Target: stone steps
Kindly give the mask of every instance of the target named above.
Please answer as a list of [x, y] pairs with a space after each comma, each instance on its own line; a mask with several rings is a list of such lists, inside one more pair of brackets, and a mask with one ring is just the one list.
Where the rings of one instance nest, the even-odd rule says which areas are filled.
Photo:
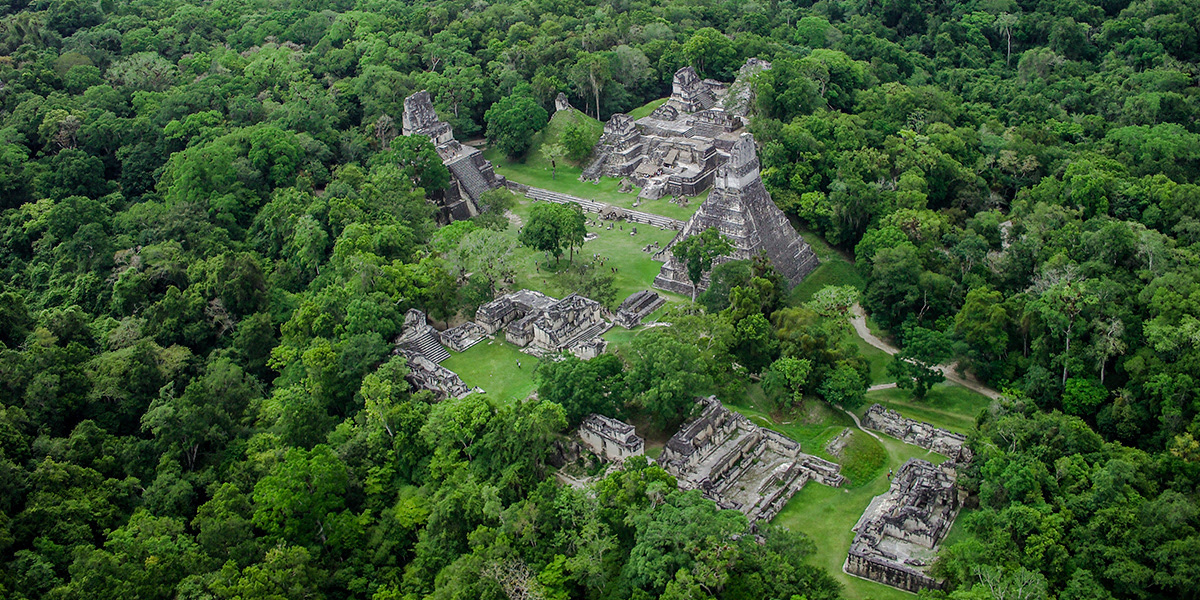
[[448, 164], [447, 166], [459, 182], [461, 189], [467, 193], [471, 200], [477, 203], [482, 194], [490, 190], [491, 188], [469, 156]]
[[563, 345], [563, 350], [569, 350], [574, 345], [579, 342], [586, 341], [601, 335], [611, 327], [611, 323], [603, 320], [569, 338]]
[[422, 355], [435, 363], [440, 363], [451, 356], [448, 352], [435, 338], [432, 329], [428, 329], [423, 336], [418, 337], [415, 341], [420, 349]]

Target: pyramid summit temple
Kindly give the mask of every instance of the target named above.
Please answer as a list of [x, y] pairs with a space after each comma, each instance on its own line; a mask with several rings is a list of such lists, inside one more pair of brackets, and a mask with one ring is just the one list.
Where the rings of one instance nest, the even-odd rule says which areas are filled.
[[[685, 266], [671, 254], [671, 248], [680, 241], [714, 227], [733, 244], [734, 250], [730, 256], [720, 257], [713, 264], [736, 260], [748, 260], [764, 251], [773, 267], [794, 286], [820, 264], [811, 247], [802, 239], [773, 201], [763, 184], [753, 136], [744, 132], [732, 146], [729, 159], [717, 168], [712, 189], [708, 197], [662, 254], [666, 261], [654, 282], [654, 287], [685, 295], [691, 294], [692, 286]], [[699, 287], [705, 289], [708, 283], [706, 274]]]

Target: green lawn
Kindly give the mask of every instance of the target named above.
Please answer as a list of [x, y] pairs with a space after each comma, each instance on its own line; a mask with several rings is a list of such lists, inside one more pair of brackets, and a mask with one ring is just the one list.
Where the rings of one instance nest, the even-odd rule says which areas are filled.
[[[441, 363], [445, 367], [457, 373], [468, 386], [482, 388], [489, 397], [498, 404], [522, 400], [530, 395], [537, 388], [532, 378], [539, 359], [530, 355], [520, 352], [516, 346], [500, 340], [499, 336], [494, 340], [485, 340], [461, 353], [448, 350], [452, 356]], [[519, 360], [522, 367], [516, 366]]]
[[873, 403], [878, 403], [895, 410], [907, 417], [930, 423], [938, 427], [965, 434], [971, 431], [974, 427], [976, 416], [990, 404], [990, 399], [964, 387], [952, 383], [944, 382], [934, 386], [922, 401], [913, 399], [910, 391], [897, 388], [873, 391], [867, 394], [867, 401], [859, 411], [860, 416]]
[[[812, 559], [812, 563], [824, 568], [845, 586], [843, 597], [852, 600], [875, 600], [912, 599], [914, 595], [881, 584], [844, 574], [842, 567], [854, 535], [852, 529], [873, 497], [887, 491], [889, 484], [885, 468], [880, 468], [872, 480], [858, 487], [833, 488], [811, 482], [793, 497], [772, 522], [806, 534], [816, 544], [816, 554]], [[885, 467], [896, 469], [910, 458], [919, 457], [938, 464], [945, 458], [885, 437], [882, 445], [887, 452]]]
[[790, 297], [792, 305], [810, 301], [816, 292], [828, 285], [839, 286], [849, 285], [861, 290], [865, 288], [865, 281], [854, 265], [838, 258], [824, 261], [791, 290]]
[[648, 116], [657, 108], [666, 102], [669, 98], [664, 98], [652, 101], [638, 108], [629, 111], [628, 115], [635, 120]]
[[517, 183], [554, 191], [629, 209], [661, 215], [685, 221], [698, 209], [708, 192], [689, 200], [688, 206], [682, 207], [670, 202], [666, 197], [641, 203], [637, 208], [633, 206], [641, 189], [634, 187], [631, 193], [618, 192], [620, 180], [603, 176], [598, 184], [579, 180], [582, 171], [581, 167], [559, 164], [556, 176], [548, 163], [534, 159], [532, 155], [523, 162], [509, 160], [496, 149], [485, 150], [485, 156], [493, 162], [496, 172]]
[[858, 336], [853, 334], [850, 336], [851, 341], [858, 347], [860, 353], [867, 359], [870, 364], [871, 382], [872, 385], [895, 382], [895, 378], [887, 373], [887, 368], [892, 359], [890, 355], [871, 345]]
[[[643, 289], [651, 289], [654, 277], [659, 273], [662, 263], [653, 260], [651, 253], [641, 251], [645, 246], [657, 242], [664, 248], [674, 237], [676, 232], [645, 225], [638, 226], [638, 235], [630, 235], [632, 227], [628, 223], [609, 231], [603, 226], [598, 227], [588, 226], [588, 231], [597, 234], [598, 238], [584, 243], [582, 249], [577, 251], [575, 261], [590, 261], [593, 253], [608, 259], [602, 269], [616, 268], [617, 304], [630, 294]], [[568, 276], [564, 272], [568, 267], [569, 255], [563, 255], [558, 267], [554, 267], [554, 259], [547, 261], [541, 253], [522, 247], [517, 250], [518, 261], [515, 289], [533, 289], [560, 298], [574, 291], [569, 288]], [[512, 210], [525, 222], [529, 220], [534, 201], [521, 197]], [[670, 300], [682, 300], [682, 297], [661, 292]], [[511, 227], [505, 233], [515, 237], [517, 228]]]

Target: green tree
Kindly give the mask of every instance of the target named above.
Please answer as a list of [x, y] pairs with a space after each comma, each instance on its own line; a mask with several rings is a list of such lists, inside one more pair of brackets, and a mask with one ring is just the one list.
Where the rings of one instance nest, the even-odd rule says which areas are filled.
[[888, 374], [896, 378], [898, 387], [905, 389], [912, 389], [914, 397], [918, 399], [924, 398], [931, 387], [945, 379], [938, 366], [950, 358], [952, 349], [946, 335], [940, 332], [919, 327], [914, 327], [906, 334], [904, 347], [901, 352], [895, 355], [888, 366]]
[[729, 255], [733, 250], [733, 246], [720, 232], [717, 228], [712, 227], [699, 234], [690, 236], [679, 242], [672, 249], [672, 255], [686, 267], [689, 280], [692, 284], [692, 301], [696, 300], [697, 289], [705, 272], [710, 271], [714, 260], [718, 257]]
[[548, 113], [531, 97], [521, 94], [517, 94], [504, 97], [489, 108], [485, 115], [488, 139], [510, 157], [515, 159], [523, 156], [529, 148], [534, 134], [544, 128], [548, 122]]
[[586, 218], [578, 205], [569, 204], [539, 203], [533, 207], [529, 220], [524, 226], [518, 238], [523, 245], [552, 255], [556, 258], [556, 265], [566, 247], [571, 249], [571, 255], [569, 262], [573, 262], [573, 252], [576, 247], [582, 246], [586, 230]]

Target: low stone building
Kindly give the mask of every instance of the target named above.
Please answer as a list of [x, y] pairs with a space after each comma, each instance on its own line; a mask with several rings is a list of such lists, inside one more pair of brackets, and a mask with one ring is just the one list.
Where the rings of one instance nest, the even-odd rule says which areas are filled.
[[936, 427], [930, 424], [903, 417], [900, 413], [875, 403], [865, 413], [862, 420], [863, 427], [876, 430], [905, 442], [946, 456], [955, 462], [968, 463], [972, 460], [972, 452], [966, 445], [966, 436]]
[[487, 337], [488, 333], [484, 328], [473, 322], [467, 322], [439, 333], [439, 338], [442, 344], [457, 352], [463, 352]]
[[800, 444], [776, 432], [754, 425], [742, 414], [727, 410], [715, 397], [699, 399], [700, 414], [685, 424], [667, 443], [659, 460], [664, 469], [676, 477], [681, 489], [697, 489], [724, 509], [734, 509], [743, 512], [751, 523], [770, 520], [778, 513], [790, 498], [810, 480], [834, 487], [840, 486], [844, 479], [837, 464], [801, 452]]
[[[654, 287], [685, 295], [692, 294], [692, 285], [685, 266], [671, 254], [671, 247], [691, 236], [715, 228], [733, 244], [733, 253], [714, 260], [714, 266], [732, 260], [748, 260], [765, 252], [772, 266], [794, 286], [819, 265], [815, 253], [792, 226], [785, 215], [775, 204], [763, 185], [753, 135], [742, 133], [730, 152], [730, 157], [717, 171], [713, 190], [671, 243], [659, 253], [666, 260], [654, 283]], [[708, 286], [707, 272], [697, 288], [704, 289]]]
[[434, 110], [429, 92], [423, 90], [405, 98], [401, 132], [406, 136], [416, 134], [424, 135], [430, 138], [443, 162], [450, 172], [452, 181], [439, 204], [439, 221], [443, 223], [470, 218], [479, 214], [478, 204], [481, 194], [504, 185], [504, 178], [495, 174], [492, 164], [484, 158], [480, 150], [463, 144], [454, 139], [452, 127], [439, 119]]
[[579, 348], [582, 353], [594, 351], [596, 344], [586, 344], [597, 338], [612, 326], [606, 318], [606, 311], [599, 303], [574, 293], [560, 300], [532, 290], [520, 290], [497, 299], [482, 306], [477, 311], [475, 321], [490, 335], [503, 328], [508, 341], [534, 354], [541, 355]]
[[615, 319], [616, 324], [627, 329], [631, 329], [640, 325], [643, 319], [665, 304], [666, 300], [658, 293], [648, 290], [643, 290], [634, 293], [627, 297], [618, 308]]
[[644, 454], [644, 442], [642, 438], [636, 435], [634, 426], [615, 419], [594, 413], [584, 418], [580, 425], [578, 432], [580, 438], [586, 447], [596, 454], [611, 462], [620, 462], [631, 456]]
[[942, 589], [943, 584], [925, 572], [935, 559], [937, 547], [949, 532], [961, 506], [959, 494], [955, 486], [955, 472], [952, 466], [936, 466], [929, 462], [915, 458], [909, 460], [897, 471], [887, 492], [874, 498], [854, 528], [856, 534], [844, 566], [847, 573], [870, 579], [914, 593], [924, 589]]

